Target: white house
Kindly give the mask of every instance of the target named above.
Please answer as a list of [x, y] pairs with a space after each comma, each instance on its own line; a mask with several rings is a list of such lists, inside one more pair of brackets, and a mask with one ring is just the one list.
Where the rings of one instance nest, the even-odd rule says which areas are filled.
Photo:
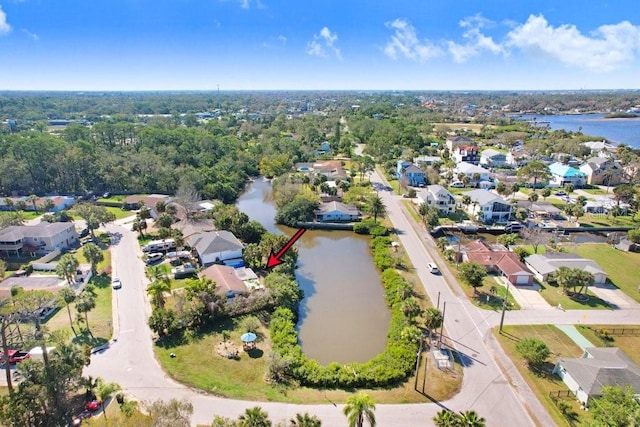
[[208, 266], [214, 263], [235, 260], [242, 258], [243, 245], [231, 232], [223, 230], [207, 232], [195, 234], [187, 238], [187, 244], [196, 251], [202, 265]]
[[480, 157], [480, 165], [490, 167], [504, 167], [507, 163], [507, 153], [501, 152], [490, 148], [482, 151]]
[[485, 222], [505, 222], [509, 220], [512, 214], [512, 206], [501, 197], [485, 189], [476, 189], [462, 194], [469, 196], [472, 202], [466, 207], [468, 213], [473, 216], [477, 216], [478, 220]]
[[537, 254], [531, 255], [525, 258], [525, 263], [538, 280], [543, 281], [547, 281], [549, 277], [561, 266], [574, 269], [580, 269], [588, 272], [592, 274], [594, 278], [594, 284], [598, 285], [606, 283], [607, 277], [607, 273], [601, 269], [595, 261], [583, 258], [576, 254], [570, 253], [547, 253], [545, 254]]
[[361, 214], [355, 206], [342, 203], [336, 201], [332, 201], [321, 205], [315, 212], [316, 220], [322, 222], [336, 222], [355, 221], [360, 220]]
[[[457, 164], [453, 171], [454, 178], [457, 178], [461, 173], [467, 176], [469, 180], [472, 185], [476, 185], [480, 182], [485, 181], [489, 181], [490, 179], [489, 175], [490, 171], [482, 167], [466, 162], [462, 162]], [[479, 178], [477, 181], [473, 178], [477, 173]]]
[[424, 203], [429, 206], [436, 207], [444, 215], [455, 212], [456, 201], [453, 195], [445, 188], [439, 185], [429, 185], [422, 189], [417, 194], [418, 203]]
[[602, 395], [602, 387], [611, 386], [630, 385], [636, 394], [640, 394], [640, 367], [620, 349], [615, 347], [600, 348], [596, 347], [584, 348], [584, 355], [580, 358], [560, 358], [552, 372], [559, 376], [580, 402], [587, 408], [590, 398], [596, 398]]

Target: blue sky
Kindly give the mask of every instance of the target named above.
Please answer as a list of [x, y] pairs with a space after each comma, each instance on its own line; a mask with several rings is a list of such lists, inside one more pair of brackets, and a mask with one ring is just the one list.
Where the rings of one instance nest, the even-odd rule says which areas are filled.
[[596, 89], [640, 89], [640, 9], [636, 0], [583, 1], [567, 0], [458, 1], [376, 0], [65, 0], [0, 0], [0, 90], [211, 90], [219, 85], [221, 90], [289, 89], [456, 90]]

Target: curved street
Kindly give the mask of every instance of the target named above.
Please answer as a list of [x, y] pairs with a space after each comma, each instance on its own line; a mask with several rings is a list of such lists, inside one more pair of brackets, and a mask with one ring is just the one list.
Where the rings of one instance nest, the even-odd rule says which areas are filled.
[[[522, 426], [553, 425], [553, 421], [496, 342], [490, 329], [499, 323], [501, 313], [478, 309], [470, 303], [446, 268], [442, 268], [443, 276], [434, 276], [427, 271], [427, 263], [433, 261], [442, 266], [443, 262], [426, 231], [416, 231], [402, 204], [402, 198], [385, 191], [379, 193], [386, 205], [387, 213], [398, 233], [398, 237], [406, 250], [431, 301], [446, 302], [445, 331], [446, 340], [464, 357], [464, 379], [461, 392], [447, 402], [403, 405], [376, 405], [376, 418], [380, 426], [401, 426], [432, 425], [431, 419], [442, 407], [456, 411], [471, 409], [486, 418], [488, 426], [505, 424]], [[92, 356], [91, 364], [84, 373], [119, 383], [129, 394], [142, 401], [177, 398], [190, 400], [194, 407], [192, 424], [210, 424], [214, 414], [236, 418], [247, 408], [258, 405], [265, 409], [274, 423], [289, 420], [297, 413], [307, 411], [318, 416], [328, 426], [348, 425], [340, 405], [329, 404], [315, 405], [301, 405], [267, 402], [251, 402], [219, 398], [189, 388], [174, 381], [165, 374], [154, 357], [151, 333], [146, 321], [151, 311], [145, 291], [147, 281], [135, 233], [122, 226], [111, 224], [104, 228], [115, 237], [112, 252], [113, 275], [122, 279], [123, 288], [114, 292], [114, 336], [110, 347]], [[508, 312], [504, 324], [640, 324], [640, 310], [636, 309], [612, 310], [565, 311], [559, 310], [524, 310]], [[382, 183], [380, 176], [374, 172], [371, 181]]]

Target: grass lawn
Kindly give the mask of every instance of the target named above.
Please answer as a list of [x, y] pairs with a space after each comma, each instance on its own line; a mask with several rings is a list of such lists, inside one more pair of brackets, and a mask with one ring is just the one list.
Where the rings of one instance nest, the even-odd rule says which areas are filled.
[[[640, 364], [640, 326], [636, 325], [593, 325], [587, 326], [581, 325], [577, 327], [581, 333], [592, 343], [596, 346], [613, 347], [618, 347], [624, 351], [634, 362]], [[601, 339], [602, 334], [597, 334], [596, 331], [606, 331], [609, 339]]]
[[389, 185], [393, 188], [393, 192], [396, 194], [400, 194], [399, 185], [399, 181], [396, 179], [389, 179]]
[[593, 195], [603, 195], [612, 194], [612, 192], [610, 192], [608, 193], [607, 191], [596, 187], [597, 188], [586, 188], [580, 189], [580, 190]]
[[113, 213], [115, 215], [116, 219], [120, 219], [136, 215], [136, 211], [128, 210], [124, 210], [120, 208], [108, 206], [104, 208], [109, 212]]
[[128, 196], [124, 195], [111, 195], [110, 197], [106, 198], [99, 198], [98, 197], [97, 202], [122, 202]]
[[[79, 343], [85, 343], [91, 346], [96, 346], [108, 341], [112, 334], [112, 294], [110, 277], [98, 275], [89, 282], [96, 286], [96, 307], [88, 313], [89, 326], [93, 335], [93, 339], [88, 333], [84, 332], [75, 337], [70, 327], [67, 309], [63, 306], [51, 317], [43, 324], [49, 331], [64, 330], [72, 337], [74, 342]], [[76, 312], [74, 303], [71, 303], [71, 313], [76, 332], [84, 331], [85, 326], [84, 321], [84, 315], [80, 315]]]
[[[174, 342], [160, 342], [155, 347], [156, 356], [167, 373], [173, 378], [181, 382], [187, 383], [212, 394], [233, 398], [260, 401], [274, 401], [298, 403], [343, 403], [354, 391], [314, 389], [295, 385], [270, 385], [264, 381], [264, 374], [268, 361], [270, 349], [267, 329], [263, 327], [258, 334], [259, 338], [256, 349], [249, 352], [242, 351], [240, 336], [243, 332], [234, 322], [227, 320], [201, 335]], [[412, 403], [429, 401], [425, 396], [414, 390], [414, 376], [405, 383], [395, 388], [384, 389], [364, 390], [378, 403]], [[462, 376], [461, 368], [457, 365], [452, 374], [436, 373], [430, 370], [429, 385], [425, 392], [435, 399], [442, 400], [453, 395], [460, 387]], [[223, 340], [222, 331], [228, 331], [231, 335], [229, 341], [240, 348], [239, 359], [235, 360], [221, 357], [215, 350], [215, 346]], [[176, 354], [175, 358], [169, 357], [172, 352]]]
[[[558, 357], [578, 357], [582, 356], [582, 350], [568, 337], [553, 325], [525, 325], [523, 326], [504, 326], [502, 335], [498, 333], [498, 328], [493, 329], [494, 334], [523, 377], [545, 407], [558, 426], [566, 426], [570, 425], [565, 419], [552, 400], [549, 393], [561, 390], [569, 390], [559, 377], [550, 374]], [[550, 349], [551, 355], [548, 360], [539, 372], [533, 372], [515, 349], [516, 343], [522, 338], [538, 338], [545, 342]], [[564, 400], [571, 405], [576, 417], [576, 425], [589, 425], [591, 418], [588, 413], [579, 409], [579, 405], [574, 397], [569, 397]]]
[[[483, 280], [483, 286], [479, 288], [477, 294], [474, 294], [472, 288], [466, 287], [466, 293], [470, 301], [475, 305], [481, 308], [491, 310], [502, 310], [504, 298], [508, 296], [507, 303], [507, 310], [518, 310], [521, 308], [510, 291], [507, 296], [507, 288], [496, 281], [496, 276], [488, 275]], [[492, 291], [492, 288], [495, 292], [495, 295]]]
[[[98, 263], [97, 267], [97, 271], [99, 272], [111, 265], [111, 255], [110, 250], [106, 249], [102, 251], [104, 258], [102, 262]], [[79, 263], [84, 264], [89, 264], [89, 262], [84, 256], [82, 248], [76, 250], [75, 254], [74, 254]]]
[[561, 288], [545, 282], [544, 284], [539, 284], [542, 288], [540, 294], [550, 305], [554, 307], [561, 303], [562, 309], [610, 309], [609, 304], [605, 301], [599, 298], [588, 291], [589, 299], [583, 302], [573, 299], [568, 296], [561, 293]]
[[[529, 244], [519, 244], [515, 246], [517, 246], [525, 248], [530, 254], [535, 254], [534, 250], [533, 245]], [[546, 246], [545, 246], [541, 244], [537, 247], [537, 253], [540, 254], [545, 254], [546, 252]]]
[[475, 133], [480, 133], [485, 125], [488, 128], [492, 128], [496, 127], [492, 125], [487, 125], [476, 123], [434, 123], [433, 125], [435, 129], [439, 126], [446, 127], [452, 130], [467, 130], [472, 131]]
[[631, 216], [620, 216], [615, 218], [603, 215], [588, 214], [577, 219], [581, 226], [586, 227], [636, 227], [638, 222]]
[[411, 215], [415, 222], [422, 225], [422, 221], [416, 209], [416, 205], [410, 200], [406, 199], [408, 200], [403, 200], [402, 202], [410, 215]]
[[[26, 222], [26, 220], [31, 220], [39, 217], [44, 214], [42, 213], [44, 212], [38, 211], [37, 213], [33, 211], [21, 211], [22, 216]], [[0, 211], [0, 217], [9, 215], [14, 212]]]
[[609, 280], [626, 294], [640, 303], [640, 293], [638, 289], [639, 282], [638, 277], [638, 265], [640, 265], [640, 253], [625, 252], [615, 249], [606, 244], [599, 243], [577, 245], [575, 250], [580, 255], [586, 258], [594, 260], [607, 273]]

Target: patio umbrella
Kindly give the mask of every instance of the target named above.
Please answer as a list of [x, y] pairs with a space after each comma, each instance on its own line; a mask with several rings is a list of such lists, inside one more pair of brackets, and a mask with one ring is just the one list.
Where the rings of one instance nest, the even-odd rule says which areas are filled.
[[241, 341], [244, 343], [250, 343], [256, 341], [257, 338], [256, 334], [249, 332], [247, 332], [241, 336]]

